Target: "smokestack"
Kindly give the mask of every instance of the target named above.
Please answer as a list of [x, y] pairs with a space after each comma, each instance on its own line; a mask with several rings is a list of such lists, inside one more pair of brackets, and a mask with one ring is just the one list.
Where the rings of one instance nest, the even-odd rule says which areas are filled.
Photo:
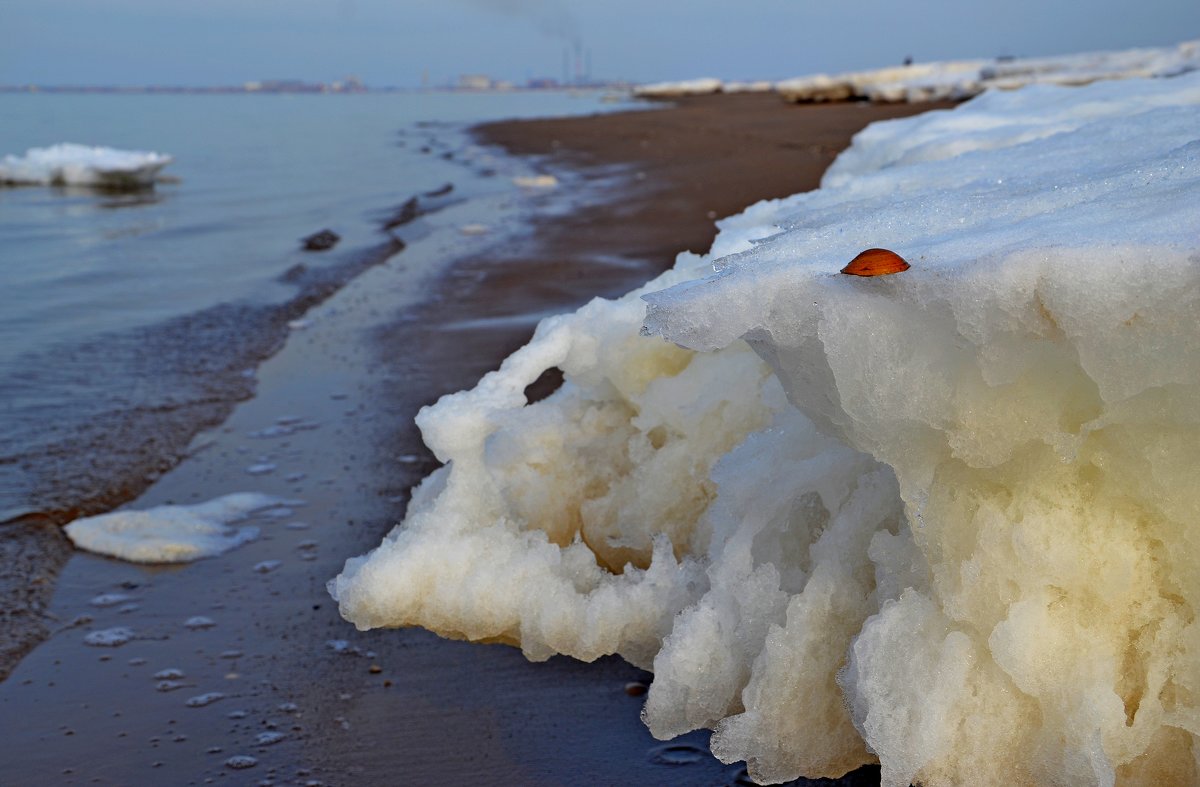
[[569, 84], [570, 80], [570, 49], [565, 46], [563, 51], [562, 74], [562, 84], [565, 85]]

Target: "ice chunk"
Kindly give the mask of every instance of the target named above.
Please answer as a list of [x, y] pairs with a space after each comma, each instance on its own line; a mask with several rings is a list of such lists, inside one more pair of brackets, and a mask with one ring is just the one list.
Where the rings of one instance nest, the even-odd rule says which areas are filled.
[[156, 152], [125, 151], [104, 147], [94, 147], [69, 143], [65, 143], [43, 148], [30, 148], [23, 156], [7, 155], [0, 161], [0, 185], [67, 185], [123, 189], [146, 188], [152, 186], [160, 170], [172, 161], [172, 157]]
[[[988, 93], [954, 109], [870, 126], [839, 159], [818, 191], [760, 204], [722, 223], [711, 255], [680, 254], [675, 268], [632, 294], [542, 322], [532, 341], [471, 390], [445, 397], [417, 419], [428, 444], [444, 465], [416, 489], [406, 518], [373, 553], [351, 560], [329, 586], [344, 615], [360, 627], [420, 625], [453, 637], [517, 644], [533, 659], [564, 653], [588, 660], [612, 652], [654, 670], [643, 719], [659, 738], [711, 727], [713, 754], [728, 762], [743, 760], [757, 782], [834, 775], [878, 758], [887, 785], [1197, 783], [1200, 724], [1200, 486], [1193, 481], [1200, 456], [1200, 73], [1174, 77]], [[857, 253], [875, 245], [895, 250], [913, 267], [893, 275], [862, 279], [837, 273]], [[562, 388], [529, 405], [523, 390], [551, 366], [563, 371]]]
[[665, 98], [692, 95], [702, 95], [722, 92], [723, 84], [721, 80], [713, 78], [698, 78], [689, 80], [653, 83], [635, 87], [633, 92], [635, 96], [646, 98]]
[[184, 562], [217, 555], [254, 539], [259, 534], [256, 527], [235, 528], [230, 526], [257, 511], [288, 502], [278, 498], [258, 493], [234, 493], [200, 504], [188, 506], [165, 505], [140, 511], [124, 510], [76, 520], [65, 527], [65, 532], [75, 545], [82, 549], [134, 562], [147, 563]]

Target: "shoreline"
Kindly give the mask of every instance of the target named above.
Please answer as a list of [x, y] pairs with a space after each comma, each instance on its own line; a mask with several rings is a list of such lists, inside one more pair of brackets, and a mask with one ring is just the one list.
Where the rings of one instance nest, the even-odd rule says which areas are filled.
[[[437, 257], [441, 249], [413, 249], [362, 275], [311, 313], [314, 322], [260, 367], [258, 392], [200, 442], [206, 443], [137, 499], [137, 508], [168, 502], [196, 502], [249, 487], [308, 501], [285, 518], [261, 524], [265, 537], [223, 556], [180, 566], [147, 568], [76, 552], [68, 562], [50, 608], [63, 627], [22, 661], [0, 688], [2, 712], [27, 722], [0, 746], [6, 760], [31, 781], [120, 782], [164, 776], [183, 782], [228, 774], [225, 759], [242, 753], [258, 758], [253, 777], [381, 784], [401, 771], [414, 780], [452, 782], [501, 777], [532, 783], [661, 780], [731, 781], [739, 766], [723, 766], [706, 753], [706, 734], [696, 732], [668, 744], [653, 741], [639, 720], [641, 701], [626, 694], [625, 685], [648, 676], [613, 657], [589, 666], [565, 659], [530, 665], [517, 650], [446, 641], [417, 630], [358, 633], [340, 619], [323, 586], [347, 557], [370, 550], [398, 519], [409, 487], [434, 466], [411, 422], [417, 408], [472, 383], [526, 339], [539, 318], [601, 295], [619, 295], [668, 267], [681, 250], [705, 251], [715, 232], [712, 219], [738, 212], [752, 202], [816, 187], [821, 173], [854, 131], [874, 120], [926, 111], [939, 105], [794, 107], [753, 95], [683, 100], [677, 107], [577, 118], [489, 123], [475, 128], [476, 139], [517, 156], [547, 156], [547, 165], [569, 169], [605, 200], [535, 218], [532, 231], [458, 260], [436, 278], [434, 297], [420, 303], [396, 301], [394, 279], [421, 275], [423, 256]], [[247, 433], [294, 414], [323, 424], [267, 446], [244, 438]], [[138, 638], [113, 650], [83, 646], [85, 631], [130, 626]], [[259, 451], [270, 452], [281, 470], [260, 480], [242, 472]], [[155, 690], [154, 674], [164, 669], [179, 669], [188, 683], [178, 691]], [[131, 611], [89, 603], [102, 593], [129, 595]], [[226, 697], [210, 706], [188, 708], [183, 700], [218, 690]], [[215, 625], [196, 629], [182, 624], [194, 616], [210, 617]], [[264, 731], [284, 734], [278, 742], [255, 743]], [[277, 569], [256, 571], [267, 560], [282, 560]]]

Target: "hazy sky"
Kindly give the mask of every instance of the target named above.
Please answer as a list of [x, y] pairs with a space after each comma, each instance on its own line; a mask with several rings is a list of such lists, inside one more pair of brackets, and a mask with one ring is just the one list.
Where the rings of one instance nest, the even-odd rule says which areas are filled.
[[508, 0], [0, 0], [0, 84], [238, 84], [250, 80], [286, 77], [327, 82], [353, 73], [373, 85], [416, 86], [425, 74], [436, 85], [468, 72], [521, 81], [536, 76], [563, 77], [564, 51], [579, 41], [596, 77], [643, 81], [711, 76], [729, 79], [774, 78], [899, 63], [907, 55], [924, 60], [1015, 54], [1027, 56], [1172, 43], [1200, 36], [1200, 0]]

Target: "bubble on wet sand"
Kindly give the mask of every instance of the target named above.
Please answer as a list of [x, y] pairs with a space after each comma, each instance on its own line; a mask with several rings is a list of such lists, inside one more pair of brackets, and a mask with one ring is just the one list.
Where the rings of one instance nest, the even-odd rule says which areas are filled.
[[290, 517], [295, 513], [294, 509], [288, 506], [301, 504], [301, 501], [288, 501], [290, 505], [271, 508], [260, 513], [262, 517], [273, 519], [285, 519]]
[[706, 749], [695, 745], [683, 743], [673, 743], [656, 747], [650, 750], [650, 761], [656, 764], [676, 766], [689, 765], [707, 759], [710, 755]]
[[89, 632], [83, 639], [84, 644], [95, 647], [115, 647], [123, 645], [135, 638], [134, 630], [127, 627], [115, 627], [106, 629]]
[[281, 741], [286, 737], [284, 733], [273, 731], [269, 731], [258, 734], [255, 738], [255, 745], [260, 746], [265, 746], [272, 745]]
[[242, 770], [254, 767], [258, 764], [257, 758], [247, 755], [236, 755], [227, 759], [224, 764], [228, 768], [235, 770]]
[[132, 597], [128, 595], [120, 593], [104, 593], [93, 597], [89, 602], [91, 606], [103, 608], [115, 606], [124, 602], [129, 601]]
[[193, 696], [186, 700], [185, 705], [192, 708], [204, 707], [223, 699], [226, 695], [220, 692], [209, 692], [199, 695]]
[[214, 627], [217, 623], [209, 617], [197, 615], [199, 616], [193, 616], [184, 621], [183, 625], [187, 628], [193, 630], [202, 630]]

